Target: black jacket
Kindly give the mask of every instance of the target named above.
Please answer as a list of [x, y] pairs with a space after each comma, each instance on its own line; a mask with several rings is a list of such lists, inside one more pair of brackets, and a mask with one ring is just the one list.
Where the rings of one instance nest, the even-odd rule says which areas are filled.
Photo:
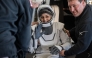
[[31, 32], [30, 29], [31, 31], [30, 27], [31, 23], [32, 9], [31, 10], [29, 0], [0, 0], [0, 57], [7, 56], [16, 55], [16, 54], [15, 39], [16, 41], [17, 46], [18, 46], [24, 50], [26, 51], [28, 47], [28, 43], [30, 40], [31, 36]]
[[87, 50], [88, 52], [92, 51], [92, 6], [87, 4], [81, 15], [78, 17], [76, 17], [75, 22], [75, 28], [74, 28], [70, 31], [70, 35], [73, 36], [73, 39], [76, 43], [74, 46], [69, 49], [70, 50], [65, 51], [65, 55], [67, 56], [71, 55], [75, 55], [83, 52]]

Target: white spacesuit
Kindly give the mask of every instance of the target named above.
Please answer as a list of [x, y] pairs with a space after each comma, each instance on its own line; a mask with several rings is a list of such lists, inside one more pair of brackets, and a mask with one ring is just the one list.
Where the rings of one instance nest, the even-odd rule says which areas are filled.
[[[35, 53], [35, 58], [59, 58], [59, 53], [57, 54], [53, 54], [49, 53], [52, 52], [48, 49], [53, 46], [57, 47], [60, 51], [63, 49], [68, 50], [71, 46], [71, 42], [69, 38], [71, 37], [68, 37], [67, 33], [64, 32], [64, 24], [59, 22], [53, 22], [55, 16], [54, 12], [50, 6], [48, 5], [41, 5], [40, 7], [39, 5], [37, 12], [39, 23], [38, 25], [33, 25], [32, 27], [33, 31], [32, 35], [33, 35], [31, 40], [30, 43], [29, 51], [32, 53], [35, 51], [36, 55]], [[52, 14], [52, 17], [50, 21], [46, 23], [45, 24], [41, 22], [40, 17], [39, 18], [40, 11], [43, 11], [40, 9], [44, 9], [45, 8], [51, 9], [50, 10]], [[40, 30], [38, 30], [38, 31], [34, 28], [42, 29]], [[36, 37], [38, 32], [39, 35], [40, 34], [38, 37]], [[45, 9], [44, 11], [46, 12]]]

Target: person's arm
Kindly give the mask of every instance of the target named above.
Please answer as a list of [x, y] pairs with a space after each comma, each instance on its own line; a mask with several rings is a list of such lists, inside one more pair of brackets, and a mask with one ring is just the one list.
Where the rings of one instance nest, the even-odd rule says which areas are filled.
[[[24, 4], [19, 6], [20, 10], [19, 8], [19, 14], [18, 14], [20, 19], [19, 20], [17, 23], [19, 24], [17, 24], [18, 28], [18, 32], [17, 35], [19, 44], [21, 48], [25, 51], [27, 51], [30, 43], [31, 35], [31, 24], [32, 18], [33, 8], [37, 8], [38, 7], [40, 3], [38, 5], [38, 2], [34, 3], [36, 4], [31, 3], [30, 4], [31, 0], [27, 0], [20, 2]], [[31, 5], [31, 6], [30, 7], [30, 5]], [[21, 12], [21, 10], [22, 10], [22, 11]]]
[[75, 27], [69, 30], [65, 29], [66, 28], [63, 29], [65, 33], [67, 33], [69, 37], [71, 37], [75, 44], [77, 41], [77, 40], [75, 36]]
[[71, 46], [71, 40], [69, 36], [66, 34], [68, 33], [66, 33], [62, 30], [59, 35], [60, 35], [60, 38], [62, 42], [62, 45], [60, 46], [62, 46], [64, 50], [68, 50]]
[[17, 33], [16, 34], [17, 39], [16, 37], [17, 40], [16, 43], [22, 50], [23, 48], [23, 51], [27, 51], [28, 49], [31, 37], [31, 27], [32, 15], [32, 11], [33, 11], [31, 7], [30, 8], [30, 4], [29, 0], [18, 0], [19, 1], [18, 4], [19, 11], [18, 9], [18, 13], [17, 17], [18, 15], [18, 20], [16, 21], [16, 25], [18, 29]]
[[76, 42], [77, 44], [77, 40], [75, 36], [75, 28], [77, 27], [73, 27], [73, 28], [69, 30], [70, 37], [71, 37], [75, 44]]
[[63, 27], [63, 30], [66, 34], [67, 32], [67, 34], [70, 38], [70, 35], [69, 30], [68, 30], [64, 28]]
[[90, 21], [89, 23], [81, 25], [79, 26], [81, 27], [80, 30], [78, 40], [76, 44], [68, 50], [63, 50], [59, 53], [63, 56], [66, 56], [75, 55], [80, 53], [86, 50], [89, 46], [92, 40], [92, 23]]
[[32, 25], [33, 26], [34, 25], [38, 25], [40, 23], [36, 22], [32, 22], [31, 26]]
[[77, 27], [73, 27], [73, 28], [69, 30], [70, 36], [74, 36], [73, 35], [75, 32], [75, 28]]

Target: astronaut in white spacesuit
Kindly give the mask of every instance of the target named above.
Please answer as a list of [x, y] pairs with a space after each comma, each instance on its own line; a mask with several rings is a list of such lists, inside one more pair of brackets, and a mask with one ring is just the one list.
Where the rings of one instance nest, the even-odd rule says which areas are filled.
[[[30, 43], [29, 51], [32, 53], [35, 51], [35, 58], [59, 58], [59, 52], [63, 49], [67, 50], [71, 47], [71, 43], [70, 38], [67, 34], [67, 33], [64, 32], [64, 24], [59, 22], [53, 22], [55, 15], [54, 11], [53, 10], [49, 5], [40, 5], [37, 10], [37, 16], [39, 24], [35, 25], [32, 26], [33, 30], [31, 31], [33, 31], [32, 35], [33, 35], [31, 40]], [[61, 58], [63, 58], [62, 56]]]

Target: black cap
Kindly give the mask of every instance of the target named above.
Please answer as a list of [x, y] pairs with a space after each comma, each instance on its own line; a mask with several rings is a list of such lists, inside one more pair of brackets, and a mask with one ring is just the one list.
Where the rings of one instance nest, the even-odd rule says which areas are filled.
[[53, 13], [51, 9], [47, 8], [44, 8], [40, 10], [39, 13], [39, 18], [43, 13], [47, 13], [52, 16], [53, 16]]

